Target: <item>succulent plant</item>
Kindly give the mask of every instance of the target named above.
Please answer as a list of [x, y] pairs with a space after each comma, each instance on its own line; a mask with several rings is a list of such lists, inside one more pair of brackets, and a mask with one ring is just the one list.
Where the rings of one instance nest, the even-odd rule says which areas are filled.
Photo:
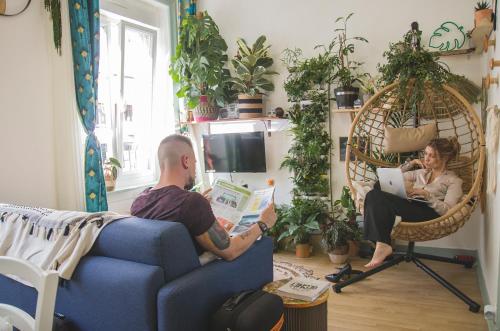
[[490, 7], [490, 3], [486, 1], [480, 1], [478, 2], [477, 3], [475, 9], [477, 11], [487, 9], [491, 8]]

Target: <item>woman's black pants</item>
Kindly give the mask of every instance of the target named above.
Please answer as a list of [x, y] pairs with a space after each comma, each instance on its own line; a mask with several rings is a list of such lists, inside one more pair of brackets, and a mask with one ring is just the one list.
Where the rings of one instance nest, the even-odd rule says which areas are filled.
[[382, 242], [391, 245], [391, 232], [394, 225], [396, 216], [401, 216], [404, 221], [409, 222], [420, 222], [430, 220], [439, 217], [439, 214], [425, 203], [416, 201], [408, 200], [380, 190], [378, 181], [373, 190], [369, 191], [366, 195], [364, 205], [364, 235], [365, 239], [375, 242]]

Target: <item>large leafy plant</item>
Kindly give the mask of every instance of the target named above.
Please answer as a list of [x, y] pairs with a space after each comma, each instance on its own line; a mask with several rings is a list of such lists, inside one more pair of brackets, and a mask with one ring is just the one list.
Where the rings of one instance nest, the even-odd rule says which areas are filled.
[[384, 52], [383, 56], [387, 59], [387, 63], [382, 65], [378, 64], [378, 69], [381, 74], [381, 84], [386, 85], [398, 81], [400, 98], [406, 99], [413, 113], [417, 110], [419, 103], [423, 101], [424, 97], [424, 86], [426, 82], [430, 82], [434, 88], [442, 88], [443, 84], [447, 84], [457, 89], [470, 102], [476, 102], [481, 89], [464, 77], [452, 74], [446, 64], [440, 61], [437, 53], [430, 52], [420, 47], [421, 31], [416, 28], [406, 33], [403, 41], [390, 44], [388, 51]]
[[336, 200], [332, 210], [331, 217], [322, 227], [322, 241], [328, 252], [331, 252], [337, 248], [347, 245], [349, 240], [360, 240], [362, 233], [356, 221], [357, 211], [354, 202], [351, 197], [350, 192], [348, 187], [344, 186], [340, 199]]
[[321, 201], [313, 199], [294, 199], [291, 206], [286, 212], [283, 218], [283, 221], [286, 225], [286, 229], [277, 240], [279, 241], [285, 238], [292, 238], [293, 243], [298, 244], [304, 244], [309, 242], [311, 234], [320, 230], [320, 224], [324, 223], [328, 217], [328, 213], [325, 206]]
[[354, 83], [361, 82], [362, 77], [368, 77], [368, 74], [360, 72], [361, 67], [364, 63], [352, 60], [350, 56], [354, 53], [355, 47], [355, 42], [361, 42], [368, 43], [368, 40], [362, 37], [356, 36], [352, 37], [348, 36], [347, 29], [347, 25], [350, 18], [352, 17], [353, 13], [351, 13], [345, 17], [338, 17], [335, 22], [340, 23], [340, 27], [335, 29], [337, 35], [331, 42], [336, 46], [338, 59], [338, 70], [335, 78], [339, 86], [345, 88], [352, 87]]
[[177, 93], [178, 98], [186, 98], [188, 108], [193, 108], [197, 106], [201, 95], [207, 95], [211, 104], [222, 106], [229, 101], [232, 95], [229, 87], [230, 79], [229, 69], [225, 68], [228, 58], [226, 53], [227, 49], [227, 44], [221, 36], [218, 27], [211, 17], [206, 12], [202, 15], [198, 16], [188, 16], [183, 19], [181, 25], [179, 39], [169, 72], [173, 79], [179, 86]]
[[269, 76], [277, 74], [278, 73], [269, 69], [273, 64], [273, 60], [269, 55], [270, 45], [266, 45], [266, 37], [261, 35], [250, 48], [245, 40], [241, 38], [237, 40], [238, 49], [238, 53], [235, 58], [231, 60], [232, 65], [235, 71], [235, 76], [231, 80], [236, 90], [241, 93], [250, 95], [263, 94], [267, 91], [274, 91], [274, 84], [269, 80]]

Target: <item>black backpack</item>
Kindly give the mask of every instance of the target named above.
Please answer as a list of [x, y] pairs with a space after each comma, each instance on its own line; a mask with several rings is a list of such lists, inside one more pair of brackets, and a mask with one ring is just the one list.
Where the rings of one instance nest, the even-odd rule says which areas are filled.
[[268, 331], [273, 329], [278, 323], [282, 323], [284, 310], [282, 298], [277, 295], [260, 290], [252, 290], [242, 292], [231, 297], [217, 310], [212, 319], [210, 331]]

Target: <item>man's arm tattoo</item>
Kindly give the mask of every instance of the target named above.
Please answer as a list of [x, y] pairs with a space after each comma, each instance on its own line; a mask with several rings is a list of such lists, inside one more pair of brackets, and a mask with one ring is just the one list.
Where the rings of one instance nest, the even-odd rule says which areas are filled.
[[223, 250], [229, 247], [230, 243], [230, 239], [228, 234], [227, 233], [217, 221], [216, 220], [208, 230], [209, 237], [213, 243], [218, 249]]
[[243, 240], [247, 238], [250, 234], [250, 230], [248, 230], [244, 232], [239, 235], [242, 240], [243, 238]]

